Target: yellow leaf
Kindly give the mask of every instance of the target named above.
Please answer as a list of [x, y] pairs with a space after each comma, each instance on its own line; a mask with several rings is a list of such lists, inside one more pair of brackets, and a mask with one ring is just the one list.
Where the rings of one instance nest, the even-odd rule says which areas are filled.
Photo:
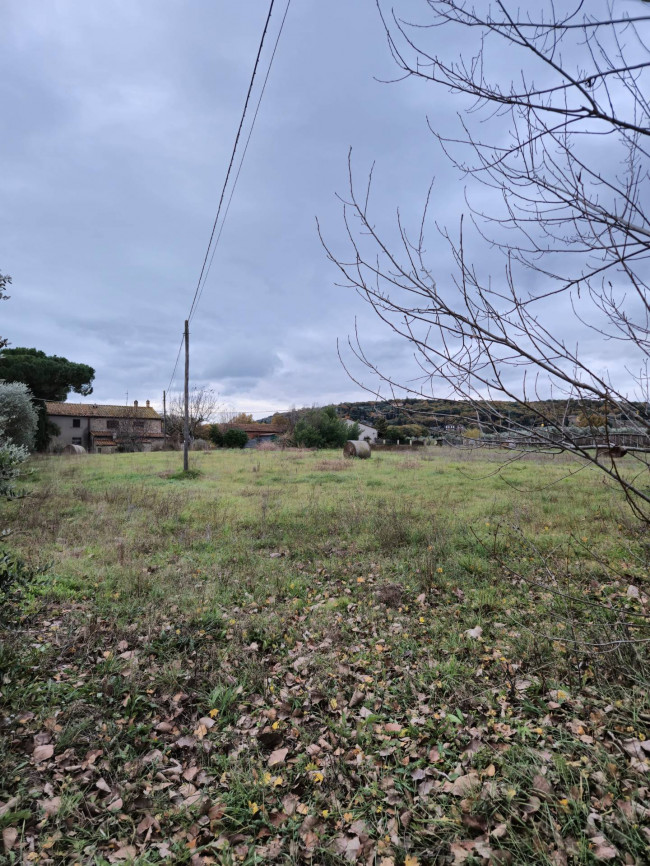
[[353, 813], [347, 812], [343, 815], [344, 820], [349, 823], [354, 819]]
[[253, 813], [251, 814], [255, 814], [259, 811], [259, 807], [257, 803], [249, 801], [248, 805], [250, 810]]
[[338, 706], [338, 703], [336, 698], [331, 698], [329, 703], [332, 710], [336, 710]]
[[277, 776], [273, 781], [273, 787], [279, 787], [283, 785], [284, 781], [282, 776]]
[[320, 784], [324, 779], [324, 775], [320, 772], [315, 772], [312, 778], [315, 783]]
[[419, 862], [418, 858], [412, 855], [407, 855], [404, 862], [404, 866], [419, 866]]
[[306, 815], [309, 813], [309, 809], [305, 804], [299, 803], [296, 809], [297, 812], [302, 815]]
[[321, 813], [323, 817], [327, 818], [329, 815], [329, 810], [325, 809]]
[[215, 718], [219, 713], [219, 709], [213, 708], [215, 709], [210, 710], [209, 715], [210, 718]]

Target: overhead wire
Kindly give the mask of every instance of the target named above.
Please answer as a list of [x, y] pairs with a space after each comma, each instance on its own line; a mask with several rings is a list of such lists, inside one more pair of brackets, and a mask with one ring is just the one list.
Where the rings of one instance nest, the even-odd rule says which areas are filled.
[[173, 383], [175, 378], [181, 353], [183, 346], [185, 337], [184, 334], [181, 337], [181, 341], [179, 347], [171, 377], [169, 383], [167, 387], [167, 391], [170, 392]]
[[[234, 143], [220, 197], [208, 244], [187, 318], [188, 322], [193, 318], [205, 285], [232, 201], [237, 182], [239, 178], [266, 87], [290, 6], [291, 0], [288, 0], [274, 46], [243, 151], [227, 203], [224, 215], [214, 246], [215, 234], [221, 213], [226, 192], [235, 160], [263, 49], [275, 3], [275, 0], [271, 0], [257, 52], [255, 61]], [[184, 342], [183, 334], [179, 347], [174, 366], [167, 390], [171, 390], [176, 374]]]
[[235, 159], [237, 148], [241, 135], [258, 68], [275, 1], [271, 0], [267, 16], [258, 49], [242, 113], [220, 197], [216, 215], [197, 284], [187, 319], [191, 319], [197, 300], [218, 222], [226, 192], [227, 186]]
[[232, 186], [224, 214], [212, 251], [206, 272], [194, 306], [194, 310], [189, 319], [195, 314], [201, 299], [212, 265], [214, 258], [227, 218], [248, 149], [272, 67], [292, 0], [287, 0], [286, 6], [270, 59], [262, 87], [258, 99], [254, 114], [236, 174]]

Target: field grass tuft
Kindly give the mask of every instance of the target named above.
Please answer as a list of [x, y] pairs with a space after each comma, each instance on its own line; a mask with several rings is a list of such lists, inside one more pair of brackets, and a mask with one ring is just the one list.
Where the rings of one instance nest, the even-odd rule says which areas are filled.
[[26, 498], [1, 505], [0, 525], [12, 531], [6, 542], [38, 577], [6, 622], [0, 645], [2, 692], [0, 825], [6, 863], [152, 864], [358, 863], [403, 866], [422, 864], [646, 864], [650, 833], [646, 778], [650, 768], [648, 668], [648, 572], [650, 541], [630, 519], [625, 506], [589, 469], [572, 476], [566, 458], [531, 457], [500, 467], [503, 457], [432, 449], [417, 455], [386, 453], [369, 461], [342, 460], [338, 453], [226, 451], [193, 454], [190, 474], [180, 472], [178, 454], [105, 455], [33, 460]]

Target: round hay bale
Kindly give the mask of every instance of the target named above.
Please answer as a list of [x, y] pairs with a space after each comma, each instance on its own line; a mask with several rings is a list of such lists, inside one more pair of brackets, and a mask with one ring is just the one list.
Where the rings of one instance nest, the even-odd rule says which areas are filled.
[[344, 446], [343, 452], [345, 457], [356, 457], [362, 459], [367, 459], [371, 457], [371, 449], [369, 443], [365, 441], [348, 440]]
[[65, 454], [81, 455], [86, 453], [86, 449], [82, 446], [77, 444], [70, 444], [64, 447], [63, 452]]

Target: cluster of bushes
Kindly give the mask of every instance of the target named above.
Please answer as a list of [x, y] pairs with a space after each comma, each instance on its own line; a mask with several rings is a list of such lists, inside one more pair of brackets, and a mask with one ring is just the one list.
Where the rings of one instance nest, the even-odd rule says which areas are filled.
[[360, 429], [357, 423], [349, 424], [346, 420], [339, 418], [335, 408], [330, 406], [325, 408], [309, 410], [296, 423], [293, 433], [295, 444], [301, 447], [316, 448], [332, 448], [343, 447], [346, 441], [359, 438]]
[[[17, 497], [16, 483], [21, 471], [22, 464], [27, 460], [30, 451], [34, 446], [37, 423], [37, 416], [28, 387], [21, 383], [7, 383], [0, 380], [0, 498], [11, 499]], [[16, 604], [23, 590], [34, 579], [34, 572], [6, 548], [0, 546], [0, 623], [4, 623], [16, 610]], [[1, 531], [0, 537], [6, 536], [7, 532]]]
[[20, 473], [20, 468], [29, 455], [29, 451], [33, 449], [37, 425], [37, 413], [34, 407], [29, 390], [26, 385], [17, 382], [11, 383], [0, 381], [0, 497], [11, 498], [15, 495], [15, 481]]
[[234, 448], [244, 448], [248, 440], [247, 434], [242, 430], [230, 427], [223, 431], [218, 423], [210, 425], [209, 434], [210, 441], [217, 447]]
[[385, 435], [379, 437], [386, 439], [386, 441], [392, 444], [399, 442], [403, 443], [412, 438], [422, 438], [429, 435], [428, 429], [421, 425], [412, 424], [408, 425], [404, 425], [386, 426]]
[[[331, 406], [300, 411], [295, 421], [283, 416], [284, 425], [280, 438], [284, 445], [319, 449], [343, 447], [346, 441], [359, 438], [360, 426], [339, 417], [335, 408]], [[248, 440], [247, 434], [237, 427], [213, 424], [201, 432], [215, 447], [244, 448]], [[272, 424], [268, 431], [279, 433], [280, 425]]]

